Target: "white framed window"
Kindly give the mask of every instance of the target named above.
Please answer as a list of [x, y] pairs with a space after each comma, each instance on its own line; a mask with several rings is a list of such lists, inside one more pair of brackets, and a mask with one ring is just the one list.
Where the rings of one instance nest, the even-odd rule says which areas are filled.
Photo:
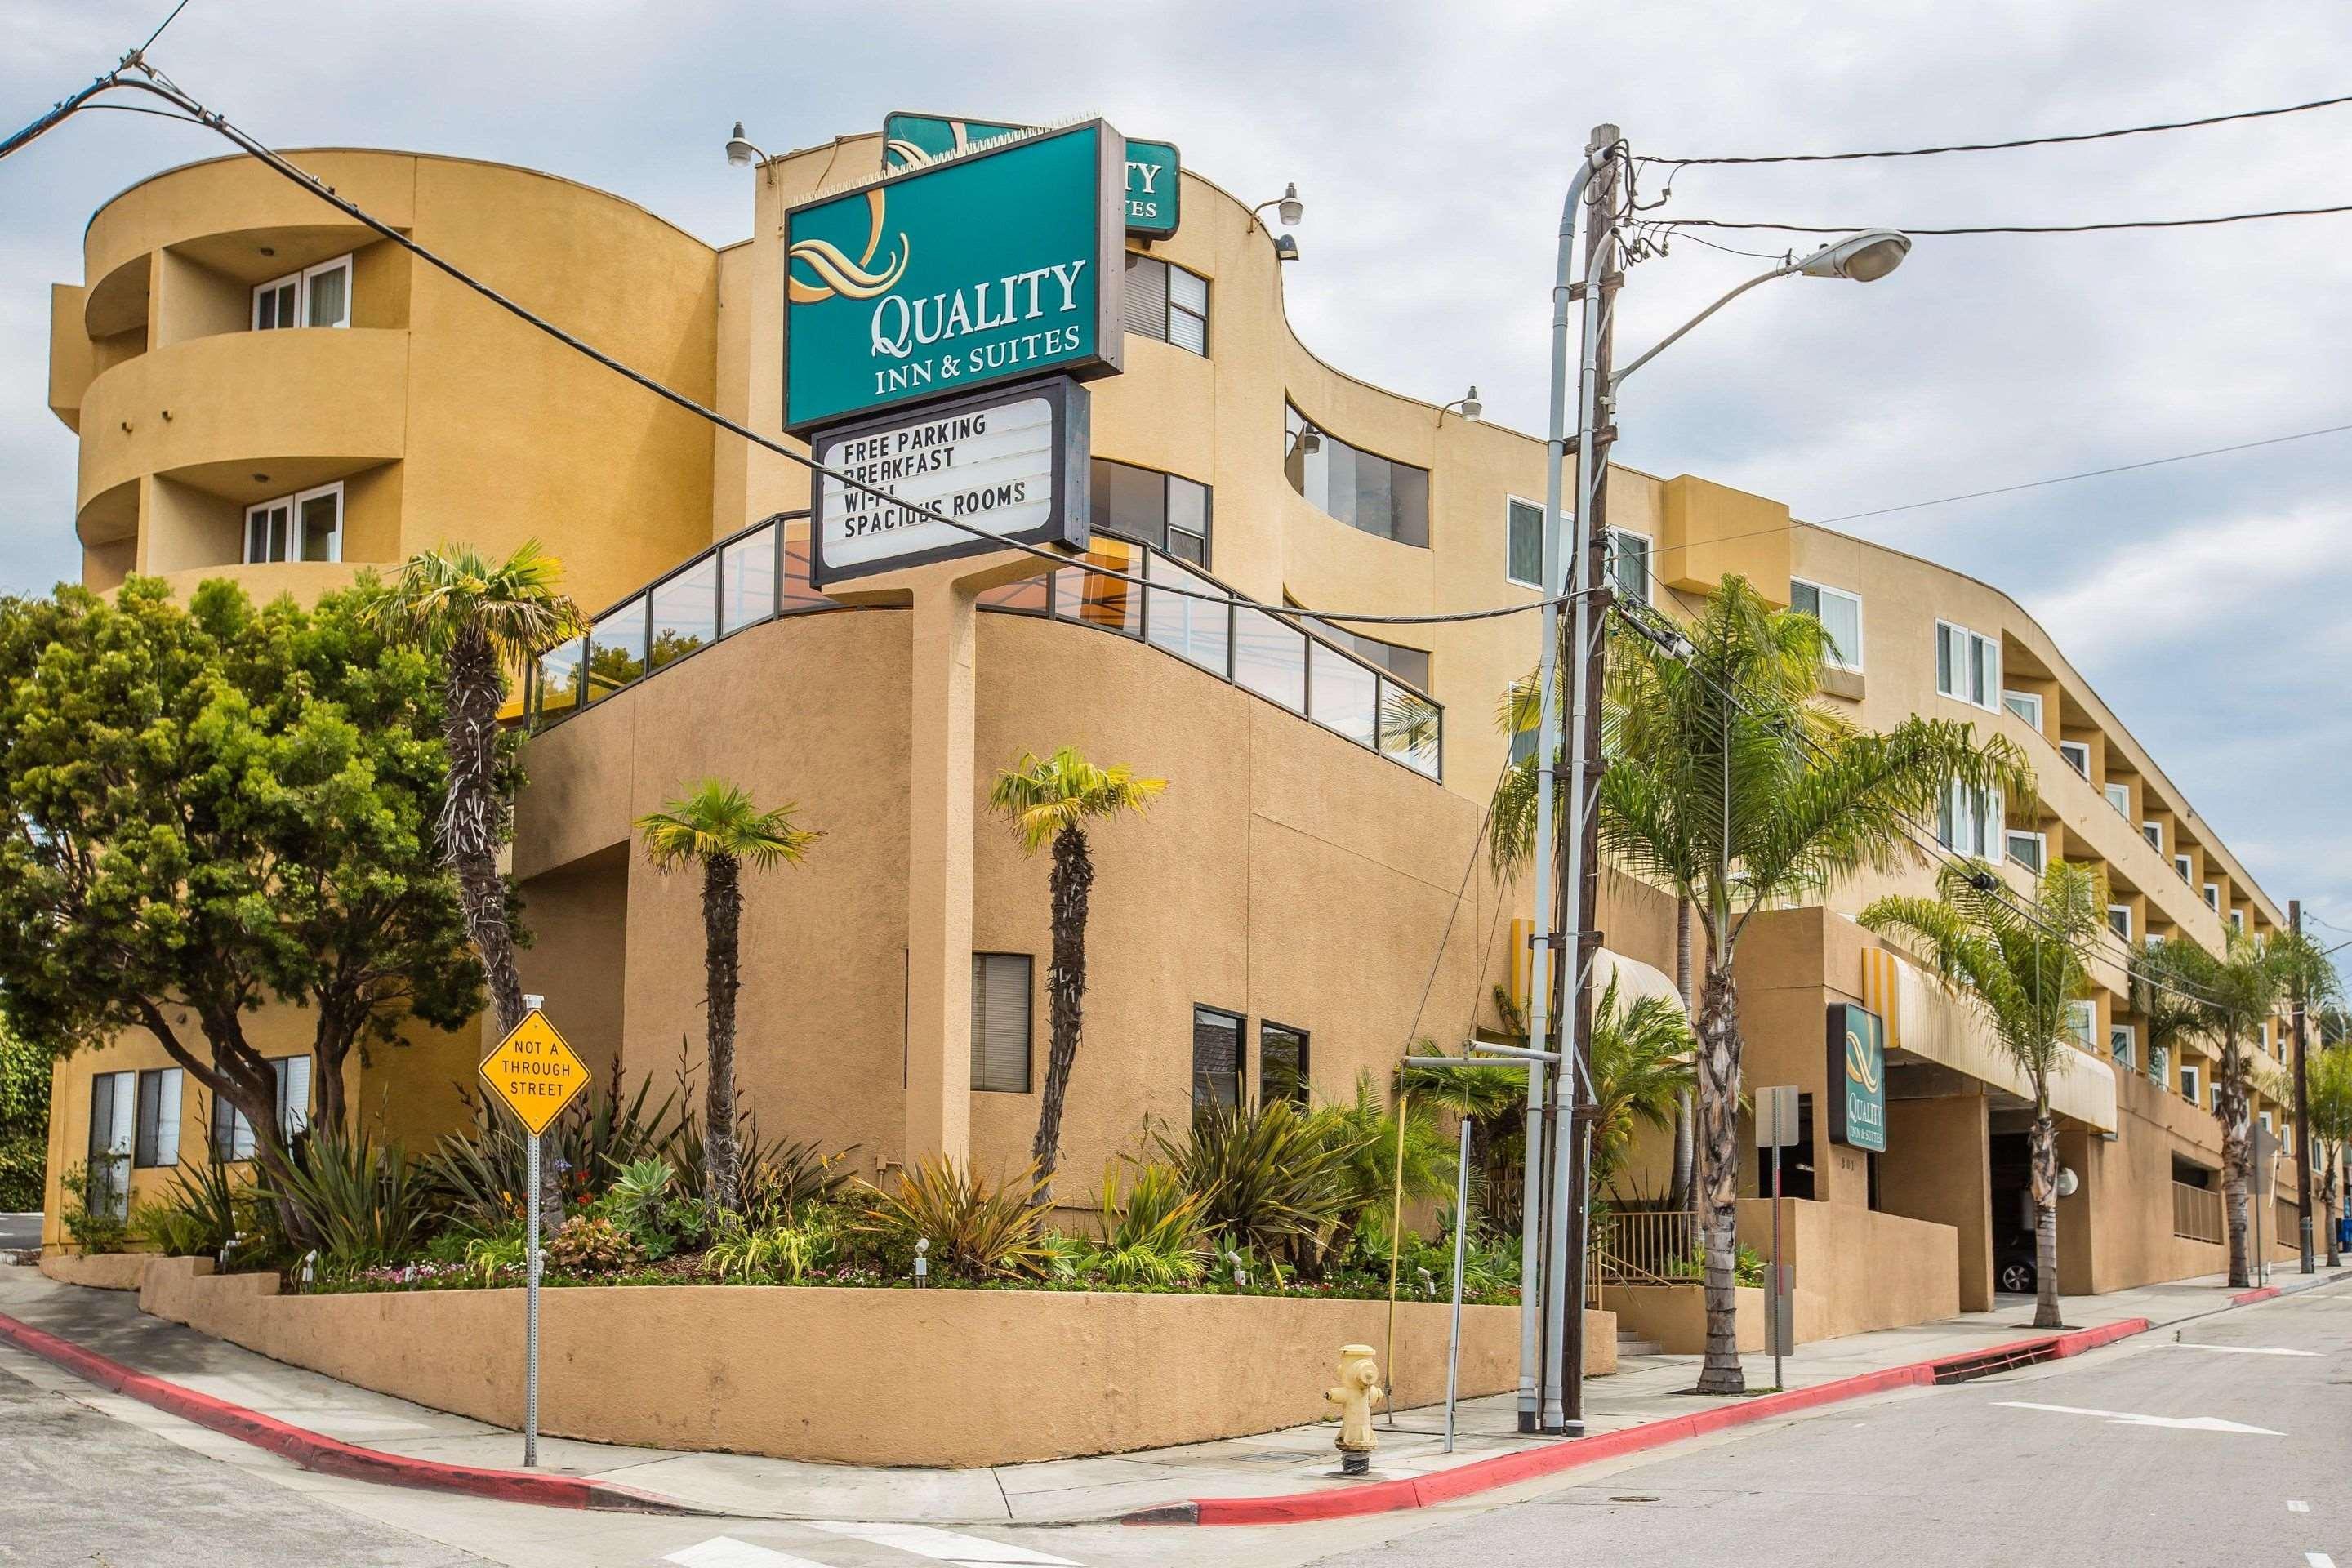
[[2108, 783], [2103, 786], [2105, 795], [2111, 805], [2128, 821], [2131, 815], [2131, 805], [2129, 785], [2118, 783]]
[[2005, 848], [2008, 858], [2033, 872], [2038, 878], [2046, 868], [2046, 834], [2009, 829], [2005, 836]]
[[247, 508], [244, 560], [247, 564], [282, 562], [340, 562], [344, 494], [342, 482], [339, 481]]
[[2071, 1001], [2066, 1004], [2065, 1028], [2068, 1037], [2086, 1051], [2093, 1049], [2096, 1020], [2096, 1006], [2094, 1001], [2084, 999]]
[[2229, 914], [2231, 928], [2233, 932], [2242, 933], [2245, 931], [2243, 910], [2231, 910]]
[[347, 254], [254, 287], [251, 321], [254, 331], [299, 327], [344, 328], [350, 326], [352, 257]]
[[1513, 496], [1507, 498], [1507, 580], [1540, 592], [1543, 586], [1541, 564], [1543, 524], [1542, 503]]
[[2109, 1030], [2110, 1053], [2119, 1067], [2130, 1069], [2137, 1060], [2137, 1032], [2135, 1025], [2111, 1025]]
[[1794, 578], [1790, 585], [1791, 607], [1821, 621], [1832, 647], [1823, 662], [1833, 668], [1859, 673], [1864, 669], [1863, 598], [1851, 592]]
[[1937, 840], [1946, 847], [1962, 855], [1987, 860], [1994, 859], [2000, 851], [1995, 847], [2003, 844], [2003, 810], [2000, 796], [1981, 795], [1955, 781], [1939, 802]]
[[2201, 888], [2202, 899], [2210, 909], [2219, 912], [2221, 907], [2219, 885], [2212, 882], [2204, 882]]
[[2158, 950], [2163, 948], [2168, 939], [2166, 933], [2151, 931], [2147, 938], [2147, 942], [2151, 950]]
[[1649, 535], [1631, 531], [1612, 528], [1607, 544], [1606, 572], [1610, 584], [1619, 598], [1645, 605], [1652, 603], [1650, 586], [1653, 541]]
[[2189, 883], [2192, 879], [2192, 860], [2189, 855], [2183, 853], [2177, 853], [2174, 857], [2174, 863], [2177, 874], [2184, 883]]
[[2127, 942], [2133, 938], [2132, 908], [2126, 904], [2108, 904], [2107, 916], [2110, 928], [2116, 935]]
[[1940, 693], [1990, 710], [1998, 709], [2000, 689], [2000, 650], [1999, 642], [1955, 624], [1937, 621], [1937, 689]]
[[2192, 1104], [2201, 1105], [2201, 1087], [2200, 1068], [2191, 1064], [2184, 1063], [2180, 1068], [2179, 1092], [2182, 1098]]
[[173, 1067], [140, 1071], [137, 1089], [137, 1121], [133, 1165], [143, 1168], [171, 1168], [178, 1163], [184, 1080], [183, 1068]]
[[2141, 832], [2145, 840], [2160, 854], [2164, 851], [2163, 832], [2160, 823], [2151, 820], [2141, 822]]
[[2061, 741], [2057, 745], [2063, 761], [2080, 775], [2087, 779], [2090, 769], [2090, 752], [2086, 743], [2071, 741]]
[[2265, 1132], [2273, 1132], [2273, 1114], [2267, 1110], [2258, 1112], [2260, 1124]]
[[2039, 694], [2014, 690], [2004, 690], [2002, 694], [2003, 706], [2038, 731], [2042, 724], [2042, 699]]

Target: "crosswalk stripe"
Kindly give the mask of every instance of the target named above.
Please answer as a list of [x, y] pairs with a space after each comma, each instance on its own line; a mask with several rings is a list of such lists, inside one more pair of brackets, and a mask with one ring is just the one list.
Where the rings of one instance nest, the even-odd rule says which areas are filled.
[[961, 1564], [1002, 1564], [1037, 1565], [1041, 1568], [1079, 1568], [1070, 1560], [1004, 1542], [950, 1531], [920, 1524], [873, 1521], [805, 1521], [811, 1528], [887, 1546], [941, 1562]]
[[689, 1568], [824, 1568], [805, 1559], [720, 1535], [666, 1555], [663, 1561]]

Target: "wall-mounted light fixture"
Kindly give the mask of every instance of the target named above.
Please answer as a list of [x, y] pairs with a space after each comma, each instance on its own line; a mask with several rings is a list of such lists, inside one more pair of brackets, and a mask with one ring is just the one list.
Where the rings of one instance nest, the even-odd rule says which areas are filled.
[[739, 121], [734, 123], [732, 132], [725, 145], [726, 159], [730, 167], [746, 167], [757, 163], [763, 167], [768, 183], [772, 184], [773, 176], [770, 157], [760, 148], [746, 138], [744, 125]]
[[1276, 208], [1279, 221], [1286, 227], [1295, 227], [1302, 221], [1304, 208], [1295, 182], [1286, 183], [1285, 193], [1280, 196], [1257, 205], [1251, 212], [1253, 221], [1269, 206]]
[[1299, 258], [1299, 249], [1295, 238], [1286, 233], [1275, 238], [1275, 249], [1278, 260], [1285, 262], [1294, 261]]
[[1445, 413], [1451, 410], [1458, 410], [1463, 420], [1469, 423], [1479, 423], [1483, 415], [1483, 404], [1476, 386], [1474, 383], [1464, 396], [1442, 405], [1439, 411], [1438, 421], [1441, 426]]

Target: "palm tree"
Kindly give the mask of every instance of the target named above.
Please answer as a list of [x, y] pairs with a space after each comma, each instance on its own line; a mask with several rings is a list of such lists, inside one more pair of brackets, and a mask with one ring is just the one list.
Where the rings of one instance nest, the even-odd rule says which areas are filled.
[[[1815, 698], [1829, 637], [1813, 616], [1773, 608], [1741, 577], [1727, 575], [1671, 648], [1628, 632], [1612, 641], [1603, 713], [1604, 752], [1615, 762], [1602, 773], [1598, 796], [1602, 852], [1694, 906], [1706, 947], [1698, 1019], [1698, 1209], [1705, 1243], [1708, 1350], [1698, 1389], [1714, 1394], [1745, 1392], [1734, 1323], [1741, 1047], [1734, 964], [1739, 938], [1757, 911], [1780, 901], [1819, 897], [1857, 871], [1891, 871], [1920, 858], [1907, 829], [1956, 785], [1983, 795], [2030, 790], [2031, 773], [2019, 749], [1997, 736], [1979, 742], [1968, 724], [1911, 717], [1886, 732], [1864, 731]], [[1536, 791], [1533, 757], [1508, 770], [1494, 804], [1493, 855], [1498, 869], [1517, 868], [1528, 857]]]
[[1094, 868], [1085, 825], [1094, 818], [1113, 818], [1128, 811], [1144, 816], [1150, 800], [1167, 787], [1165, 779], [1135, 777], [1124, 763], [1100, 768], [1066, 746], [1044, 758], [1026, 752], [997, 778], [989, 798], [992, 808], [1006, 816], [1026, 852], [1034, 854], [1050, 843], [1054, 859], [1049, 879], [1053, 953], [1047, 978], [1051, 1045], [1033, 1155], [1037, 1167], [1036, 1202], [1046, 1205], [1058, 1157], [1058, 1139], [1072, 1068], [1079, 1044], [1087, 979], [1085, 942]]
[[505, 882], [496, 855], [511, 833], [511, 803], [501, 778], [499, 719], [509, 669], [519, 673], [546, 651], [585, 630], [585, 618], [573, 600], [557, 590], [561, 564], [530, 539], [496, 565], [472, 547], [454, 544], [410, 557], [391, 584], [362, 585], [367, 616], [387, 636], [420, 646], [442, 662], [446, 696], [444, 734], [447, 772], [446, 795], [438, 829], [445, 857], [457, 875], [467, 930], [482, 963], [499, 1032], [504, 1035], [522, 1020], [524, 1008]]
[[2345, 1142], [2352, 1140], [2352, 1045], [2338, 1043], [2326, 1046], [2310, 1057], [2307, 1076], [2307, 1101], [2312, 1137], [2319, 1142], [2323, 1153], [2321, 1215], [2328, 1268], [2335, 1269], [2340, 1263], [2337, 1221], [2342, 1206], [2342, 1152]]
[[706, 943], [707, 1039], [705, 1132], [708, 1193], [715, 1207], [730, 1213], [740, 1209], [734, 1060], [742, 868], [766, 868], [800, 862], [821, 833], [793, 824], [794, 804], [760, 812], [740, 786], [712, 777], [635, 823], [650, 863], [661, 869], [698, 864], [703, 871], [702, 900]]
[[2037, 1328], [2063, 1327], [2057, 1299], [2056, 1205], [2059, 1167], [2049, 1087], [2051, 1076], [2070, 1059], [2069, 1005], [2090, 989], [2088, 955], [2105, 921], [2105, 878], [2093, 867], [2055, 860], [2046, 868], [2031, 905], [2016, 902], [1990, 867], [1948, 865], [1938, 874], [1937, 899], [1894, 895], [1873, 901], [1858, 917], [1865, 928], [1911, 942], [1990, 1028], [1998, 1044], [2028, 1079], [2033, 1091], [2035, 1118], [2031, 1132], [2031, 1195], [2036, 1210]]
[[1671, 1130], [1691, 1084], [1696, 1041], [1686, 1015], [1672, 999], [1653, 995], [1638, 996], [1629, 1005], [1622, 1004], [1618, 978], [1613, 974], [1594, 1006], [1590, 1068], [1597, 1111], [1591, 1132], [1591, 1189], [1596, 1193], [1608, 1186], [1621, 1168], [1640, 1127]]
[[2127, 962], [2128, 1008], [2143, 1020], [2148, 1049], [2148, 1064], [2152, 1073], [2160, 1054], [2168, 1066], [2189, 1038], [2200, 1037], [2203, 1031], [2202, 1011], [2191, 999], [2167, 982], [2163, 942], [2144, 939], [2135, 945]]

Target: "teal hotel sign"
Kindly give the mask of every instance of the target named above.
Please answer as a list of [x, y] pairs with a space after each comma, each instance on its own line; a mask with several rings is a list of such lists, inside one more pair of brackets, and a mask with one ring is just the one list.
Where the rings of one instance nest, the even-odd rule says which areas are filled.
[[794, 433], [873, 411], [1055, 373], [1087, 378], [1120, 369], [1125, 140], [1097, 120], [992, 143], [797, 205], [785, 214], [784, 427]]
[[[1164, 238], [1177, 232], [1180, 222], [1180, 168], [1178, 149], [1170, 142], [1128, 139], [1123, 160], [1124, 222], [1128, 233], [1141, 238]], [[1020, 125], [895, 110], [885, 119], [884, 166], [886, 171], [908, 167], [926, 160], [961, 153], [970, 147], [1030, 129]]]
[[1877, 1015], [1858, 1005], [1840, 1003], [1828, 1006], [1829, 1135], [1832, 1141], [1871, 1152], [1884, 1152], [1886, 1148], [1885, 1053], [1884, 1020]]

